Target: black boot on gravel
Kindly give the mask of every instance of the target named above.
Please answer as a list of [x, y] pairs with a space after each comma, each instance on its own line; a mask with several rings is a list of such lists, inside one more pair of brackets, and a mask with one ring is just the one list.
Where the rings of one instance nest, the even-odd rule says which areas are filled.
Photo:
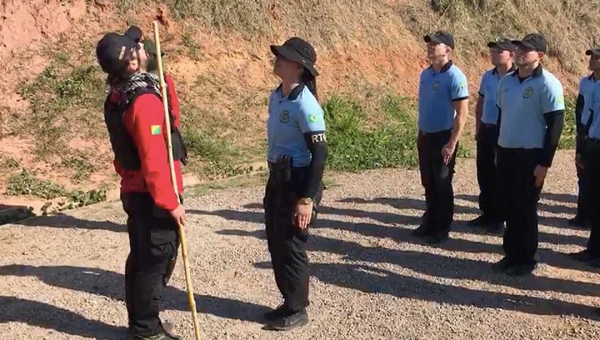
[[280, 317], [284, 316], [288, 312], [286, 307], [282, 304], [275, 309], [270, 311], [263, 314], [264, 319], [267, 321], [274, 321]]
[[303, 311], [288, 313], [284, 316], [280, 316], [280, 317], [274, 320], [269, 322], [268, 325], [275, 330], [282, 331], [289, 331], [298, 327], [305, 326], [308, 322], [308, 315], [305, 309]]
[[511, 267], [513, 263], [506, 257], [503, 258], [503, 259], [498, 262], [494, 263], [492, 266], [492, 270], [495, 272], [501, 273], [505, 272]]
[[139, 335], [135, 335], [130, 331], [128, 335], [127, 340], [181, 340], [181, 338], [172, 334], [171, 333], [173, 329], [172, 325], [168, 323], [163, 323], [162, 328], [162, 332], [161, 334], [146, 336]]

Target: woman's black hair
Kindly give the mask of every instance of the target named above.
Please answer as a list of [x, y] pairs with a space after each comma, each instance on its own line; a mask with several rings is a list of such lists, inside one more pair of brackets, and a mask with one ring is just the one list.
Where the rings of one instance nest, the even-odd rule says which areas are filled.
[[311, 74], [312, 73], [305, 68], [304, 67], [303, 72], [301, 78], [301, 82], [305, 84], [318, 101], [318, 96], [316, 78], [315, 76]]

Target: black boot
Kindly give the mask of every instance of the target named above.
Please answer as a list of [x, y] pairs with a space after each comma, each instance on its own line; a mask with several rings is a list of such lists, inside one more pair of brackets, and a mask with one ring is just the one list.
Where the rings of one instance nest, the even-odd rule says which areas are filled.
[[270, 311], [263, 314], [264, 319], [267, 321], [273, 321], [282, 316], [287, 315], [288, 311], [284, 304], [279, 305], [276, 309]]
[[276, 330], [283, 331], [288, 331], [298, 327], [305, 326], [308, 322], [308, 316], [305, 310], [297, 312], [289, 312], [285, 315], [281, 316], [276, 319], [272, 321], [268, 322], [268, 326]]

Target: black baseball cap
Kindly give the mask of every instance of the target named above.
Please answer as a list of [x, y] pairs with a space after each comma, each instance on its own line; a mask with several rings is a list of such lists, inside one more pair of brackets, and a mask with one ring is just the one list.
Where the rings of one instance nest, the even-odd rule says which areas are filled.
[[511, 40], [504, 38], [499, 38], [498, 40], [491, 42], [487, 43], [487, 47], [491, 48], [495, 48], [506, 51], [514, 51], [516, 47], [512, 42]]
[[316, 58], [317, 60], [316, 52], [311, 44], [299, 37], [293, 37], [285, 41], [283, 45], [270, 45], [271, 52], [276, 56], [281, 56], [288, 60], [297, 62], [301, 64], [315, 77], [319, 75], [318, 71], [315, 68]]
[[600, 56], [600, 47], [597, 47], [590, 49], [585, 52], [586, 55], [591, 56], [591, 55]]
[[454, 39], [452, 34], [446, 31], [436, 31], [435, 33], [426, 35], [424, 37], [424, 41], [427, 43], [432, 42], [439, 43], [443, 43], [448, 46], [454, 49], [455, 45], [454, 43]]
[[97, 45], [96, 50], [97, 59], [103, 71], [109, 74], [112, 74], [122, 72], [127, 66], [126, 57], [125, 59], [126, 53], [133, 53], [137, 47], [142, 36], [142, 32], [140, 28], [136, 26], [132, 26], [122, 35], [114, 32], [104, 35]]
[[548, 49], [548, 45], [547, 41], [543, 35], [536, 33], [531, 33], [526, 35], [522, 40], [513, 40], [512, 43], [518, 47], [520, 46], [525, 47], [532, 50], [546, 53]]

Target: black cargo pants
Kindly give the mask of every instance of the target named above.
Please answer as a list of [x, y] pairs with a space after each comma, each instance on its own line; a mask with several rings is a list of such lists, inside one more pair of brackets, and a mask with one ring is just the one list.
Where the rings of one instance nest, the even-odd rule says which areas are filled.
[[[586, 176], [584, 175], [585, 170], [577, 165], [576, 166], [576, 171], [578, 179], [578, 191], [577, 212], [576, 216], [585, 220], [590, 219], [586, 210], [587, 206], [585, 202], [586, 192], [587, 186], [585, 183]], [[577, 136], [576, 154], [581, 154], [583, 158], [584, 151], [582, 146], [584, 143], [585, 136], [584, 131], [585, 127], [581, 126], [578, 130], [580, 131]]]
[[160, 303], [162, 295], [175, 266], [179, 243], [177, 224], [168, 211], [157, 207], [149, 193], [123, 193], [121, 197], [123, 207], [128, 216], [127, 223], [130, 245], [130, 252], [126, 262], [125, 277], [125, 291], [130, 330], [136, 335], [148, 336], [158, 334], [162, 331], [162, 324], [159, 315]]
[[477, 171], [477, 177], [480, 190], [479, 199], [479, 207], [483, 214], [493, 222], [501, 222], [504, 220], [499, 210], [498, 197], [498, 193], [497, 168], [495, 163], [497, 142], [498, 138], [498, 127], [495, 125], [481, 123], [478, 133], [477, 140], [477, 155], [476, 159]]
[[586, 211], [591, 222], [591, 231], [588, 242], [587, 248], [592, 258], [600, 258], [600, 139], [588, 139], [583, 150], [584, 174], [584, 182], [586, 186], [584, 201]]
[[443, 160], [442, 151], [443, 147], [447, 144], [451, 136], [451, 129], [434, 133], [427, 133], [419, 132], [417, 143], [419, 159], [419, 165], [422, 185], [425, 189], [426, 203], [426, 209], [423, 222], [427, 227], [427, 234], [433, 234], [441, 232], [449, 233], [454, 214], [454, 195], [452, 182], [455, 171], [456, 156], [458, 148], [458, 143], [448, 165], [444, 164]]
[[284, 299], [284, 306], [289, 310], [295, 312], [303, 311], [309, 304], [309, 285], [310, 269], [309, 260], [305, 250], [309, 235], [309, 229], [314, 223], [316, 219], [316, 210], [322, 196], [323, 185], [314, 199], [313, 217], [308, 227], [303, 230], [295, 225], [295, 210], [298, 199], [306, 183], [307, 167], [293, 168], [288, 181], [283, 174], [276, 168], [275, 164], [270, 163], [271, 170], [265, 192], [264, 202], [266, 233], [276, 284]]
[[534, 171], [541, 157], [542, 149], [513, 149], [499, 147], [497, 153], [498, 184], [501, 213], [506, 217], [506, 228], [503, 238], [503, 248], [506, 256], [511, 262], [521, 265], [531, 265], [537, 262], [535, 258], [538, 247], [539, 232], [538, 227], [538, 203], [542, 188], [535, 185], [536, 178], [534, 175]]

